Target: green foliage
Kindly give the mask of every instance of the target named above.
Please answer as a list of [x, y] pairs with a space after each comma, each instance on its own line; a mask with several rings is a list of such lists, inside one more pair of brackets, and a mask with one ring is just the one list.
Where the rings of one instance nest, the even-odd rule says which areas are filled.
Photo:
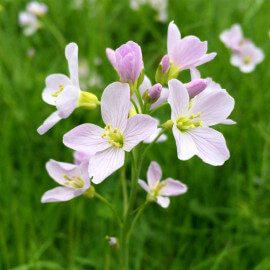
[[[78, 124], [99, 121], [99, 111], [77, 110], [68, 120], [63, 120], [42, 137], [37, 134], [36, 129], [53, 110], [40, 99], [46, 76], [52, 73], [67, 73], [67, 65], [64, 56], [64, 47], [70, 40], [79, 44], [79, 56], [88, 60], [90, 72], [95, 69], [103, 78], [106, 85], [118, 79], [105, 55], [105, 47], [115, 48], [129, 40], [133, 40], [142, 46], [146, 72], [153, 81], [156, 68], [162, 56], [166, 51], [166, 40], [167, 26], [154, 21], [154, 11], [144, 5], [138, 12], [130, 10], [128, 0], [114, 0], [84, 1], [84, 9], [76, 10], [72, 1], [64, 0], [43, 0], [49, 5], [49, 12], [43, 20], [43, 28], [30, 37], [25, 37], [18, 25], [18, 11], [25, 9], [26, 1], [16, 0], [1, 0], [3, 9], [0, 13], [0, 110], [1, 114], [0, 147], [0, 269], [26, 270], [39, 269], [118, 269], [117, 263], [106, 242], [105, 235], [115, 236], [116, 232], [110, 212], [98, 201], [80, 197], [70, 202], [41, 205], [40, 196], [48, 189], [56, 186], [47, 174], [44, 165], [50, 158], [61, 161], [72, 162], [72, 152], [61, 143], [63, 134]], [[270, 42], [268, 34], [270, 22], [270, 2], [249, 0], [171, 0], [169, 4], [169, 18], [179, 26], [183, 36], [193, 34], [208, 42], [210, 52], [215, 51], [219, 54], [215, 60], [202, 66], [200, 70], [203, 77], [212, 77], [233, 95], [237, 104], [231, 118], [237, 121], [237, 125], [220, 127], [226, 138], [231, 154], [230, 160], [221, 167], [212, 167], [195, 158], [186, 162], [177, 160], [175, 143], [171, 135], [166, 143], [159, 144], [149, 153], [147, 162], [143, 166], [141, 178], [145, 179], [146, 170], [151, 160], [155, 160], [161, 164], [165, 177], [171, 176], [187, 184], [189, 188], [188, 194], [172, 199], [171, 205], [166, 211], [154, 203], [148, 207], [136, 226], [131, 249], [131, 269], [210, 270], [244, 270], [248, 269], [265, 270], [270, 268], [270, 219], [269, 215], [270, 203], [270, 115], [270, 66], [269, 62]], [[237, 22], [242, 24], [245, 35], [265, 51], [266, 59], [250, 74], [243, 74], [229, 63], [229, 52], [219, 40], [220, 32]], [[115, 203], [120, 212], [122, 196], [120, 186], [119, 171], [112, 177], [96, 187], [97, 191]], [[27, 49], [34, 47], [37, 53], [32, 59], [27, 56]], [[93, 62], [96, 56], [102, 58], [102, 64], [96, 67]], [[179, 78], [188, 81], [189, 73], [184, 71]], [[165, 122], [168, 111], [164, 107], [161, 116]], [[139, 201], [143, 202], [145, 193], [139, 190]], [[102, 90], [93, 88], [92, 91], [100, 97]]]

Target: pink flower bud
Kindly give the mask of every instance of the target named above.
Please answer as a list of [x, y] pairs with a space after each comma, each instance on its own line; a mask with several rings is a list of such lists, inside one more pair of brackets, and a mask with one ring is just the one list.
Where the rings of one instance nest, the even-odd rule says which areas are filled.
[[194, 97], [203, 91], [207, 86], [207, 80], [205, 79], [197, 79], [185, 84], [185, 86], [189, 94], [189, 97], [192, 98]]
[[169, 55], [165, 55], [162, 59], [161, 61], [162, 69], [162, 73], [165, 74], [169, 68], [170, 66], [170, 60]]
[[160, 96], [162, 89], [162, 85], [159, 83], [158, 83], [154, 85], [148, 90], [148, 95], [151, 99], [152, 101], [156, 101]]

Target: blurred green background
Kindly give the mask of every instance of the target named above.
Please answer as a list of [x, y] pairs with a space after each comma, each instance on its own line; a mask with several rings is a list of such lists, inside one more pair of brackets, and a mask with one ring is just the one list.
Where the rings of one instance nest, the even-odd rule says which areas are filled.
[[[67, 73], [67, 63], [64, 57], [64, 48], [67, 43], [73, 41], [79, 45], [79, 58], [86, 58], [91, 73], [100, 74], [104, 86], [118, 79], [105, 54], [105, 47], [116, 48], [130, 39], [141, 44], [146, 72], [153, 82], [156, 67], [166, 50], [167, 25], [154, 21], [155, 13], [150, 7], [144, 6], [137, 12], [130, 9], [129, 1], [111, 0], [84, 1], [82, 9], [75, 9], [72, 0], [45, 0], [50, 12], [42, 19], [43, 28], [30, 37], [24, 36], [18, 24], [18, 12], [25, 9], [27, 1], [11, 0], [1, 0], [2, 10], [0, 14], [0, 116], [0, 269], [26, 270], [31, 269], [120, 269], [105, 239], [105, 235], [115, 236], [117, 232], [108, 209], [98, 201], [80, 197], [66, 203], [40, 204], [40, 198], [45, 191], [56, 186], [45, 170], [45, 163], [51, 158], [61, 161], [72, 162], [72, 151], [63, 145], [61, 136], [76, 125], [87, 122], [101, 123], [99, 109], [95, 111], [76, 110], [69, 119], [63, 120], [42, 137], [35, 130], [54, 109], [42, 101], [41, 96], [46, 76], [52, 73]], [[170, 0], [168, 6], [169, 20], [175, 20], [183, 36], [192, 34], [209, 43], [209, 52], [215, 51], [219, 54], [215, 59], [199, 68], [203, 77], [211, 77], [218, 82], [235, 98], [236, 106], [231, 118], [237, 121], [238, 125], [218, 127], [225, 135], [232, 157], [221, 167], [215, 167], [205, 164], [196, 157], [184, 163], [177, 159], [174, 138], [170, 135], [167, 142], [156, 145], [144, 162], [141, 178], [145, 179], [146, 170], [151, 160], [155, 160], [162, 165], [164, 178], [170, 176], [187, 184], [189, 188], [188, 194], [172, 199], [170, 207], [165, 210], [156, 204], [150, 204], [137, 224], [131, 243], [131, 269], [214, 270], [220, 269], [243, 270], [251, 269], [260, 270], [270, 269], [270, 195], [270, 105], [270, 66], [269, 62], [270, 44], [268, 33], [270, 29], [270, 0]], [[251, 38], [257, 46], [264, 50], [265, 59], [252, 74], [243, 74], [229, 63], [230, 53], [219, 40], [219, 33], [237, 22], [242, 25], [245, 36]], [[112, 177], [96, 187], [98, 191], [122, 210], [119, 172], [115, 172]], [[138, 193], [138, 204], [144, 200], [145, 194], [141, 189]], [[188, 82], [189, 73], [184, 71], [179, 78]], [[163, 121], [170, 114], [165, 108], [160, 115]], [[36, 52], [34, 57], [29, 57], [26, 52], [33, 47]], [[101, 96], [102, 90], [97, 87], [88, 88]], [[97, 56], [101, 64], [95, 65]]]

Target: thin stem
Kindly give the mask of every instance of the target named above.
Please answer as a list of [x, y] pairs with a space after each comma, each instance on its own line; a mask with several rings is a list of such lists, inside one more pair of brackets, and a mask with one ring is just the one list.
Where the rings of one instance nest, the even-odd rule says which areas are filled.
[[136, 87], [135, 92], [136, 96], [138, 100], [141, 110], [142, 113], [144, 113], [143, 110], [144, 110], [144, 106], [141, 95], [138, 87], [137, 89]]
[[161, 108], [169, 104], [170, 103], [166, 102], [162, 104], [152, 110], [149, 114], [151, 115], [157, 111]]
[[127, 235], [127, 241], [129, 242], [134, 227], [136, 222], [147, 205], [148, 203], [148, 201], [145, 201], [139, 208], [137, 213], [133, 220]]
[[126, 182], [125, 171], [125, 166], [123, 166], [120, 171], [120, 176], [122, 188], [123, 195], [124, 207], [123, 215], [124, 217], [127, 211], [128, 203], [128, 201], [127, 186]]
[[140, 113], [140, 112], [137, 105], [135, 101], [131, 98], [131, 101], [136, 111], [136, 113]]
[[123, 225], [122, 222], [113, 206], [102, 196], [98, 193], [96, 191], [94, 196], [98, 199], [104, 203], [110, 208], [116, 219], [121, 229]]

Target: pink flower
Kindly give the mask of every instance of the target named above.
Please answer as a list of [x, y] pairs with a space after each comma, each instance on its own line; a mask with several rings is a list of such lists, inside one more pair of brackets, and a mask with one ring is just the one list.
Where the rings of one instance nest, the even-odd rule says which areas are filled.
[[225, 140], [221, 133], [209, 127], [220, 123], [228, 117], [232, 111], [234, 106], [234, 99], [225, 91], [221, 90], [200, 96], [203, 92], [190, 101], [186, 87], [179, 81], [174, 79], [169, 82], [169, 96], [168, 101], [172, 109], [171, 118], [173, 125], [172, 129], [176, 143], [178, 156], [179, 160], [187, 160], [196, 155], [205, 162], [215, 166], [223, 164], [230, 156]]
[[50, 161], [46, 163], [46, 168], [49, 174], [57, 183], [61, 185], [61, 187], [57, 187], [46, 192], [42, 197], [41, 202], [44, 203], [52, 202], [67, 201], [73, 198], [81, 195], [89, 189], [90, 185], [90, 180], [87, 171], [80, 166], [75, 165], [70, 163], [58, 162], [54, 160], [50, 160]]
[[37, 2], [35, 1], [28, 3], [26, 10], [27, 8], [27, 11], [37, 16], [40, 16], [46, 14], [48, 10], [48, 8], [46, 4]]
[[162, 181], [159, 180], [161, 180], [162, 172], [160, 166], [155, 162], [151, 162], [147, 172], [147, 184], [145, 181], [141, 180], [138, 181], [139, 185], [148, 193], [148, 200], [157, 202], [160, 205], [165, 208], [169, 207], [170, 200], [167, 196], [177, 196], [187, 192], [187, 186], [179, 181], [168, 178]]
[[197, 37], [193, 36], [188, 36], [182, 39], [181, 40], [181, 35], [179, 30], [175, 24], [171, 22], [168, 29], [167, 48], [169, 57], [174, 67], [176, 67], [180, 71], [201, 65], [212, 60], [216, 55], [215, 53], [206, 54], [207, 50], [207, 41], [201, 42]]
[[117, 82], [115, 82], [106, 87], [101, 98], [101, 112], [103, 120], [106, 125], [104, 128], [91, 124], [83, 124], [73, 129], [64, 135], [63, 141], [65, 145], [75, 150], [89, 153], [94, 155], [90, 160], [88, 171], [90, 176], [93, 177], [93, 182], [97, 184], [101, 182], [116, 170], [124, 165], [125, 151], [130, 152], [132, 148], [155, 132], [157, 125], [157, 121], [151, 117], [147, 115], [138, 114], [128, 118], [130, 102], [130, 89], [128, 84]]
[[106, 53], [109, 60], [115, 69], [119, 74], [121, 82], [126, 82], [134, 84], [138, 79], [142, 70], [144, 65], [143, 66], [142, 54], [141, 49], [139, 45], [132, 41], [128, 41], [128, 42], [117, 49], [115, 51], [109, 48], [106, 49]]
[[31, 13], [27, 12], [20, 12], [19, 15], [19, 25], [22, 27], [24, 27], [23, 33], [27, 36], [29, 36], [35, 33], [40, 26], [40, 23], [35, 15]]
[[75, 151], [73, 155], [74, 157], [74, 164], [79, 165], [86, 162], [87, 163], [89, 163], [90, 158], [93, 156], [94, 155], [92, 155], [88, 153], [79, 151]]
[[264, 55], [263, 51], [259, 48], [257, 48], [253, 43], [250, 43], [242, 45], [239, 52], [232, 55], [231, 58], [231, 63], [233, 66], [237, 66], [243, 73], [248, 73], [252, 72], [255, 68], [257, 64], [261, 63], [264, 59]]
[[92, 105], [92, 108], [95, 108], [97, 103], [97, 97], [89, 92], [85, 92], [80, 90], [78, 74], [78, 47], [76, 43], [71, 43], [66, 46], [65, 51], [66, 58], [68, 62], [70, 78], [63, 74], [55, 74], [49, 75], [46, 79], [46, 86], [42, 94], [42, 97], [45, 102], [51, 105], [56, 106], [57, 111], [51, 114], [37, 130], [39, 134], [43, 134], [46, 132], [58, 122], [62, 119], [67, 118], [78, 106], [83, 106], [85, 101], [89, 102], [88, 104]]

